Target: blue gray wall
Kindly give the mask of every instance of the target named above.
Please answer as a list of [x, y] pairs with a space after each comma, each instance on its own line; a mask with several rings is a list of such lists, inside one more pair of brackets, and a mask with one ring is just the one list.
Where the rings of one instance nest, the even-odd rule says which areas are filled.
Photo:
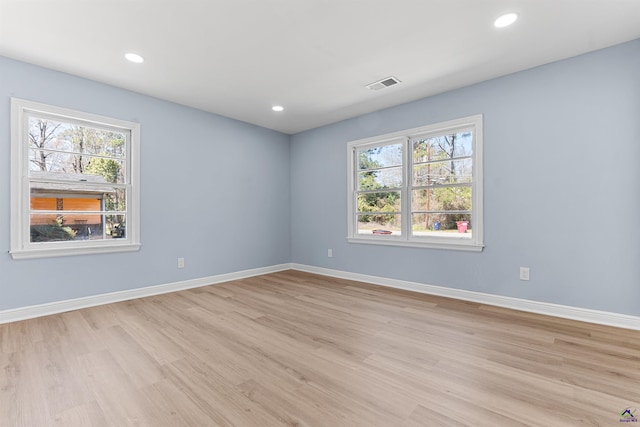
[[[636, 41], [514, 74], [292, 136], [291, 150], [292, 261], [301, 264], [533, 300], [640, 316], [640, 39]], [[480, 113], [484, 115], [484, 187], [485, 249], [480, 253], [351, 244], [347, 243], [346, 142], [358, 139]], [[519, 280], [519, 266], [531, 267], [531, 281], [525, 282]], [[334, 258], [327, 258], [327, 249], [332, 247]]]
[[[640, 316], [640, 166], [640, 40], [624, 44], [291, 136], [24, 63], [0, 57], [0, 187], [0, 310], [216, 275], [289, 262], [403, 280]], [[141, 123], [142, 250], [132, 253], [12, 261], [9, 255], [9, 100], [12, 96]], [[346, 145], [348, 141], [479, 113], [484, 114], [485, 224], [485, 249], [482, 253], [347, 244]], [[531, 282], [518, 281], [518, 267], [531, 267]], [[186, 259], [186, 269], [176, 270], [176, 257]], [[334, 258], [327, 258], [327, 248], [333, 248]]]
[[[8, 309], [233, 272], [290, 262], [289, 136], [240, 122], [83, 79], [0, 57], [0, 251], [0, 310]], [[9, 254], [10, 209], [9, 205], [10, 147], [9, 97], [16, 97], [141, 123], [141, 232], [142, 248], [140, 252], [27, 260], [12, 260]], [[177, 257], [185, 257], [186, 268], [180, 270], [176, 268]]]

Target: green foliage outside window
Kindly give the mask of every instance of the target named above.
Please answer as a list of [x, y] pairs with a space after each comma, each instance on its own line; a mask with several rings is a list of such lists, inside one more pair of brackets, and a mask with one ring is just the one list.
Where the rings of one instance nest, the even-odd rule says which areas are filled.
[[52, 221], [50, 224], [32, 225], [30, 228], [30, 235], [31, 242], [39, 242], [58, 241], [73, 240], [78, 233], [70, 228], [70, 227], [62, 225], [62, 219], [60, 218]]
[[[400, 211], [400, 193], [396, 191], [382, 191], [380, 192], [370, 192], [360, 193], [357, 200], [358, 212], [376, 212], [376, 214], [358, 216], [359, 222], [368, 223], [376, 223], [382, 225], [390, 224], [396, 221], [396, 215], [392, 214]], [[361, 190], [382, 190], [389, 189], [389, 186], [381, 183], [380, 178], [382, 164], [378, 161], [371, 158], [372, 154], [378, 154], [381, 148], [377, 148], [359, 152], [359, 170], [366, 170], [358, 175], [359, 180], [358, 187]], [[389, 212], [389, 214], [381, 214], [381, 212]]]

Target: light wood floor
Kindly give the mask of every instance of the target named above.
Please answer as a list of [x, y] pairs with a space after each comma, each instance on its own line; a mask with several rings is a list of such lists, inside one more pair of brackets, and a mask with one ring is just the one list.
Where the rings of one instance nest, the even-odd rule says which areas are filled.
[[288, 271], [218, 285], [0, 325], [0, 426], [287, 426], [536, 426], [621, 425], [618, 413], [628, 407], [640, 407], [640, 332], [592, 325], [297, 272]]

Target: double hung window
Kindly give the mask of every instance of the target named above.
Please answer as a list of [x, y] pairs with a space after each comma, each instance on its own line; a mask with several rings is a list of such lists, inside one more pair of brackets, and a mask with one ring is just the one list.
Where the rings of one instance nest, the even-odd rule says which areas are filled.
[[139, 246], [139, 216], [138, 155], [139, 125], [133, 123], [12, 98], [12, 184], [11, 253], [14, 258], [22, 258], [136, 250]]
[[349, 242], [366, 243], [408, 246], [417, 246], [480, 251], [482, 246], [482, 115], [465, 118], [348, 143], [349, 171]]

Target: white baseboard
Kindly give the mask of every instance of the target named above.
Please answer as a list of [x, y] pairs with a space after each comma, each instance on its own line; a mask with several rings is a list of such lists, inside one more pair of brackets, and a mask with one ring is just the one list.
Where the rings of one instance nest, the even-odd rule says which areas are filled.
[[291, 269], [290, 263], [242, 271], [183, 281], [128, 290], [73, 299], [0, 311], [0, 324], [44, 316], [106, 304], [167, 293], [210, 285], [235, 280]]
[[333, 277], [369, 283], [394, 288], [507, 308], [551, 316], [635, 330], [640, 330], [640, 317], [608, 312], [502, 296], [399, 280], [291, 263], [272, 266], [165, 284], [74, 299], [0, 311], [0, 324], [38, 317], [95, 306], [189, 289], [291, 269]]
[[317, 267], [298, 264], [292, 264], [291, 269], [333, 277], [369, 283], [373, 284], [462, 300], [551, 316], [610, 326], [636, 330], [640, 330], [640, 317], [615, 313], [535, 301], [495, 295], [471, 291], [392, 279]]

